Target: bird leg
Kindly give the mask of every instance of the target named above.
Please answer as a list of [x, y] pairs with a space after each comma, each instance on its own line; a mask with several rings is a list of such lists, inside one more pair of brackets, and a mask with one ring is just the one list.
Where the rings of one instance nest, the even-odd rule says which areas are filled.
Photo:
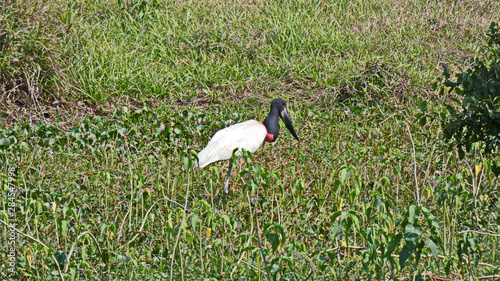
[[247, 154], [247, 157], [245, 157], [247, 165], [248, 171], [248, 183], [250, 189], [251, 187], [252, 177], [251, 173], [252, 175], [252, 170], [251, 163], [249, 163], [248, 158], [249, 157]]
[[231, 174], [231, 172], [233, 164], [233, 159], [230, 159], [229, 164], [228, 172], [226, 178], [224, 186], [224, 190], [225, 194], [228, 194], [228, 187]]

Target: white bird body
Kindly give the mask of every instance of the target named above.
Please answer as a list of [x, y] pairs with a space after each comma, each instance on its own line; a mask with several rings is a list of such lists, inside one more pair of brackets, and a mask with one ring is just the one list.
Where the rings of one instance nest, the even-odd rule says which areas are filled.
[[[214, 162], [231, 159], [234, 150], [236, 156], [241, 157], [243, 153], [242, 149], [253, 153], [261, 146], [264, 141], [273, 142], [278, 138], [280, 128], [279, 123], [280, 117], [287, 128], [296, 140], [299, 141], [286, 107], [286, 103], [283, 99], [277, 98], [272, 101], [271, 106], [271, 110], [263, 123], [252, 119], [244, 122], [238, 123], [218, 131], [214, 135], [205, 148], [198, 153], [198, 161], [195, 163], [196, 167], [202, 168]], [[232, 162], [230, 161], [224, 188], [226, 194], [229, 181], [232, 166]]]
[[202, 168], [214, 162], [231, 159], [234, 149], [240, 149], [234, 154], [240, 158], [243, 154], [241, 149], [244, 149], [252, 153], [253, 153], [261, 146], [265, 139], [267, 134], [267, 129], [261, 122], [254, 120], [249, 120], [244, 122], [238, 123], [218, 131], [214, 135], [205, 148], [198, 153], [198, 167]]

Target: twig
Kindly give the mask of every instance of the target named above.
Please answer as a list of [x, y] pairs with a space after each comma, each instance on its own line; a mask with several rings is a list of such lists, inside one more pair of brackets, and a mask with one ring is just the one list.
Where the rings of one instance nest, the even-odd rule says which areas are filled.
[[487, 279], [496, 278], [500, 278], [500, 275], [490, 275], [486, 276], [481, 276], [477, 278], [479, 279]]
[[493, 265], [491, 264], [479, 262], [478, 265], [481, 265], [497, 269], [500, 269], [500, 267], [498, 266]]
[[[368, 249], [368, 247], [364, 246], [350, 246], [344, 247], [346, 246], [340, 246], [342, 247], [337, 247], [326, 250], [324, 251], [333, 251], [337, 250], [341, 248], [346, 248], [360, 250]], [[435, 256], [432, 254], [428, 254], [430, 255], [421, 255], [421, 257], [426, 257], [430, 258]], [[441, 255], [437, 255], [437, 257], [442, 259], [447, 258], [447, 256]], [[391, 254], [391, 257], [399, 257], [399, 255], [395, 254]], [[382, 254], [382, 252], [378, 250], [377, 252], [378, 254]]]
[[477, 234], [491, 236], [496, 237], [500, 237], [500, 234], [484, 232], [472, 230], [465, 230], [457, 232], [458, 234], [471, 233], [475, 233]]
[[348, 247], [342, 246], [338, 246], [340, 247], [337, 247], [325, 250], [326, 251], [334, 251], [339, 249], [340, 248], [359, 249], [357, 250], [367, 249], [367, 247], [365, 246], [346, 246]]
[[456, 62], [468, 67], [473, 67], [473, 65], [472, 64], [468, 64], [464, 62], [462, 62], [452, 57], [439, 52], [438, 55], [441, 56], [442, 56], [448, 59]]
[[233, 253], [231, 252], [234, 257], [238, 260], [238, 263], [241, 263], [242, 262], [246, 264], [255, 270], [260, 272], [265, 275], [267, 273], [262, 270], [251, 264], [244, 260], [240, 257], [238, 257]]
[[26, 84], [28, 88], [28, 92], [31, 99], [34, 107], [36, 111], [40, 112], [42, 111], [38, 101], [39, 97], [39, 89], [36, 85], [36, 81], [32, 83], [32, 80], [34, 80], [36, 74], [38, 76], [37, 79], [38, 81], [40, 74], [38, 69], [37, 69], [31, 74], [33, 75], [29, 75], [25, 70], [24, 72], [26, 80]]

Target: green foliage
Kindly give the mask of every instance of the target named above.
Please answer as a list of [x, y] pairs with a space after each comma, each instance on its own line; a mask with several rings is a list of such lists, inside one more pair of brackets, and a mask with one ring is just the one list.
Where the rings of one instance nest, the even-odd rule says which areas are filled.
[[[464, 161], [447, 152], [439, 137], [435, 122], [420, 126], [407, 121], [417, 111], [410, 96], [426, 94], [425, 87], [434, 76], [435, 52], [467, 54], [477, 46], [480, 23], [493, 14], [500, 1], [445, 2], [337, 1], [251, 1], [73, 1], [19, 1], [4, 10], [8, 24], [29, 23], [36, 34], [7, 32], [20, 40], [4, 47], [8, 72], [19, 68], [7, 56], [15, 44], [22, 52], [32, 46], [61, 72], [44, 71], [62, 87], [58, 91], [69, 101], [85, 100], [103, 102], [99, 115], [58, 119], [42, 116], [34, 122], [27, 118], [0, 128], [0, 257], [11, 252], [7, 239], [15, 233], [15, 269], [12, 273], [8, 259], [0, 259], [0, 280], [396, 280], [484, 279], [499, 274], [498, 205], [498, 178], [492, 174], [498, 161], [475, 154]], [[262, 120], [274, 95], [287, 98], [294, 123], [303, 142], [296, 144], [286, 130], [274, 144], [265, 143], [257, 152], [235, 160], [228, 195], [222, 193], [227, 162], [213, 164], [203, 169], [193, 169], [195, 155], [215, 132], [225, 126], [253, 118]], [[61, 106], [55, 115], [74, 114]], [[433, 108], [434, 103], [421, 101], [420, 106]], [[153, 102], [137, 102], [124, 96]], [[59, 55], [46, 56], [45, 50]]]
[[[30, 237], [20, 238], [17, 264], [23, 268], [16, 276], [46, 280], [81, 278], [98, 279], [109, 273], [117, 278], [168, 279], [214, 279], [293, 280], [316, 279], [341, 280], [361, 278], [387, 279], [405, 275], [421, 278], [430, 272], [435, 276], [495, 274], [495, 270], [481, 265], [495, 262], [499, 253], [484, 254], [484, 249], [498, 248], [496, 240], [473, 233], [457, 234], [460, 230], [478, 228], [486, 232], [495, 232], [498, 214], [495, 200], [499, 184], [491, 173], [492, 160], [481, 159], [469, 169], [421, 180], [423, 205], [416, 205], [412, 174], [403, 169], [412, 165], [411, 144], [403, 137], [408, 123], [400, 126], [379, 121], [388, 118], [383, 110], [362, 108], [355, 114], [344, 114], [346, 108], [321, 111], [317, 105], [301, 104], [292, 106], [294, 112], [315, 112], [296, 123], [304, 139], [310, 140], [308, 147], [296, 148], [286, 143], [292, 137], [284, 132], [275, 145], [266, 144], [257, 153], [245, 155], [246, 161], [236, 159], [229, 196], [221, 193], [227, 163], [215, 164], [203, 170], [193, 170], [194, 154], [220, 126], [238, 121], [230, 119], [248, 118], [248, 112], [227, 107], [213, 113], [187, 108], [180, 112], [161, 107], [135, 109], [123, 107], [106, 116], [83, 119], [72, 128], [65, 129], [43, 123], [33, 126], [22, 124], [0, 132], [5, 144], [0, 148], [0, 185], [2, 202], [7, 202], [8, 188], [14, 186], [18, 192], [16, 197], [18, 229]], [[433, 170], [459, 169], [455, 157], [448, 164], [439, 160], [444, 154], [430, 155], [417, 125], [410, 128], [415, 137], [417, 158], [429, 159]], [[0, 211], [4, 222], [10, 219], [5, 203]], [[376, 130], [362, 125], [353, 128], [352, 124], [380, 124]], [[308, 124], [323, 126], [320, 130], [306, 130]], [[358, 134], [369, 135], [365, 141], [359, 141]], [[408, 113], [402, 112], [392, 118], [403, 118]], [[436, 145], [432, 150], [446, 151]], [[45, 237], [37, 243], [35, 237]]]
[[[229, 3], [220, 0], [175, 2], [162, 0], [137, 0], [131, 1], [113, 0], [84, 2], [53, 0], [44, 2], [27, 0], [23, 1], [5, 1], [0, 30], [0, 63], [2, 75], [2, 91], [20, 91], [24, 104], [30, 104], [28, 96], [41, 92], [40, 100], [53, 102], [53, 96], [61, 102], [86, 101], [92, 103], [104, 103], [125, 96], [144, 100], [160, 99], [189, 101], [200, 97], [218, 99], [229, 95], [248, 96], [267, 96], [273, 91], [290, 94], [308, 90], [328, 93], [341, 99], [355, 98], [376, 103], [389, 99], [406, 100], [425, 93], [422, 85], [427, 85], [435, 75], [433, 53], [447, 51], [453, 46], [466, 51], [472, 48], [477, 42], [462, 40], [462, 36], [477, 33], [484, 18], [488, 18], [495, 8], [476, 3], [471, 15], [469, 5], [454, 5], [451, 9], [447, 4], [435, 3], [427, 5], [405, 1], [398, 6], [388, 1], [356, 1], [324, 2], [313, 0], [295, 1], [281, 5], [267, 1]], [[471, 20], [457, 19], [456, 15], [468, 13]], [[39, 92], [27, 89], [26, 85], [36, 86]], [[413, 15], [418, 13], [425, 15], [416, 19]]]
[[483, 149], [487, 153], [497, 151], [500, 147], [500, 32], [496, 23], [491, 23], [490, 28], [487, 34], [489, 37], [488, 46], [475, 58], [473, 67], [468, 69], [464, 72], [456, 74], [456, 81], [452, 81], [450, 71], [445, 67], [442, 77], [439, 82], [440, 94], [444, 94], [445, 88], [459, 95], [460, 99], [453, 99], [454, 104], [460, 104], [460, 110], [453, 104], [448, 105], [444, 110], [435, 114], [440, 116], [445, 139], [451, 139], [463, 158], [465, 151], [469, 152], [473, 150], [474, 144], [479, 144], [478, 148]]

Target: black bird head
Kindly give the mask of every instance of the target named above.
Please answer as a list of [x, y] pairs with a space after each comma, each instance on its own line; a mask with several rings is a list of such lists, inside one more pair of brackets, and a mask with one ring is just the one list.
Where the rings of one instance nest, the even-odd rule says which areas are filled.
[[285, 125], [290, 132], [297, 141], [300, 141], [294, 128], [290, 117], [287, 110], [286, 103], [283, 99], [277, 98], [272, 101], [271, 106], [271, 110], [266, 118], [263, 123], [266, 127], [269, 135], [270, 134], [275, 137], [269, 142], [274, 142], [278, 137], [280, 128], [279, 124], [278, 115], [282, 119]]

